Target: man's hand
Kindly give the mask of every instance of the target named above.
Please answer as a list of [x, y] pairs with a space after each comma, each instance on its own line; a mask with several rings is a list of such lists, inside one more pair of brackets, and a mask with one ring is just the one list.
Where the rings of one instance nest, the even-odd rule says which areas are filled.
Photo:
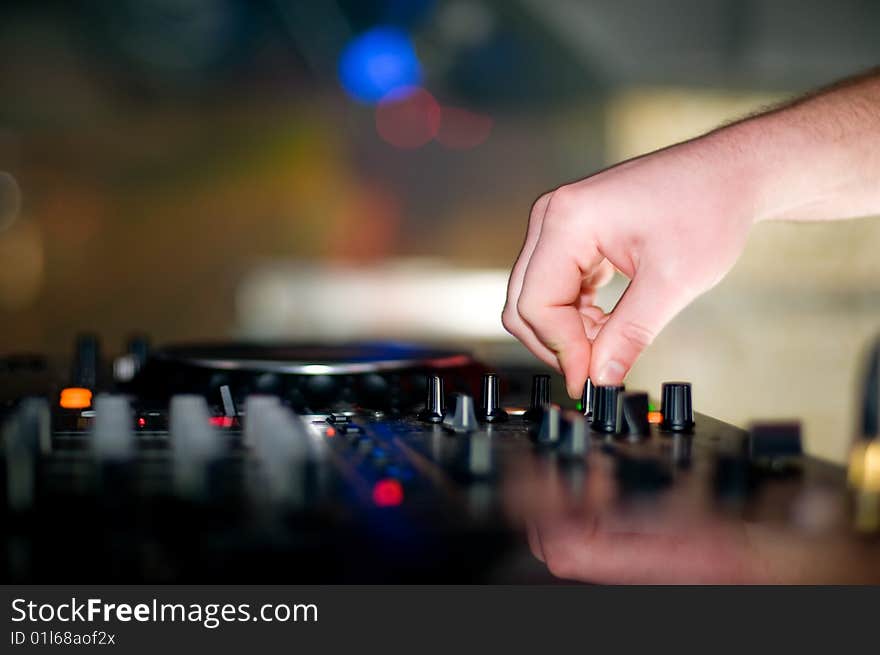
[[[636, 159], [543, 195], [533, 206], [525, 242], [510, 276], [507, 300], [502, 319], [505, 327], [539, 358], [564, 374], [569, 395], [577, 398], [588, 375], [598, 384], [619, 384], [641, 352], [685, 305], [718, 282], [732, 266], [743, 248], [752, 222], [754, 197], [746, 172], [736, 162], [736, 150], [727, 146], [722, 135], [710, 135], [698, 141], [686, 143]], [[632, 280], [613, 312], [606, 314], [594, 304], [596, 289], [610, 279], [615, 268]]]
[[[564, 373], [569, 394], [577, 398], [588, 374], [598, 384], [619, 384], [642, 350], [685, 305], [718, 282], [733, 265], [744, 246], [751, 223], [760, 220], [826, 220], [880, 214], [880, 71], [871, 71], [794, 102], [695, 139], [621, 164], [542, 196], [533, 206], [524, 245], [511, 274], [503, 319], [504, 326], [542, 360]], [[629, 288], [609, 316], [594, 304], [596, 288], [611, 278], [614, 267], [631, 279]]]

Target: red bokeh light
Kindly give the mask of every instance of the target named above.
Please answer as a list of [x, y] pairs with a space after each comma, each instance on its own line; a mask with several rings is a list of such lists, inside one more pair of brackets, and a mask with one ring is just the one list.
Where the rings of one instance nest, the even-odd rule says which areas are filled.
[[375, 119], [377, 132], [383, 140], [398, 148], [405, 149], [417, 148], [430, 142], [437, 133], [441, 122], [441, 108], [430, 92], [420, 88], [415, 88], [404, 93], [397, 89], [377, 105]]
[[373, 501], [377, 506], [382, 507], [399, 506], [403, 500], [403, 490], [402, 486], [398, 480], [388, 478], [378, 481], [374, 486], [372, 492]]
[[473, 112], [460, 108], [444, 106], [441, 111], [441, 120], [435, 139], [446, 148], [455, 149], [463, 149], [475, 147], [487, 139], [493, 127], [493, 119], [487, 115]]

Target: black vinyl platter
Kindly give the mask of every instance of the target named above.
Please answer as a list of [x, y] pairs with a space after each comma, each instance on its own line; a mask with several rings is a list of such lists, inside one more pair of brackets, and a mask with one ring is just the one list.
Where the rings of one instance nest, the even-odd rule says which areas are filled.
[[443, 374], [449, 392], [471, 392], [478, 387], [483, 368], [468, 354], [462, 351], [389, 342], [368, 342], [342, 345], [326, 344], [241, 343], [193, 344], [169, 346], [154, 352], [128, 388], [143, 400], [163, 404], [174, 394], [197, 393], [206, 396], [211, 403], [219, 404], [221, 387], [228, 387], [235, 402], [241, 404], [251, 393], [277, 396], [299, 413], [311, 413], [364, 409], [396, 414], [408, 411], [424, 400], [426, 374]]

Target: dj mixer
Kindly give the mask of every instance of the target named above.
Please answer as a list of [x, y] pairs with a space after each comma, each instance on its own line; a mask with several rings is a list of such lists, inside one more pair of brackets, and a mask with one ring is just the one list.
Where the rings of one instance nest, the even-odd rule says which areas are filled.
[[386, 343], [348, 345], [216, 344], [170, 346], [152, 351], [146, 339], [132, 338], [124, 353], [108, 361], [94, 336], [79, 337], [70, 367], [27, 354], [0, 359], [0, 409], [3, 425], [2, 500], [4, 507], [4, 579], [22, 582], [546, 582], [552, 578], [528, 552], [518, 511], [524, 497], [537, 501], [551, 484], [568, 508], [590, 504], [600, 475], [607, 483], [603, 511], [652, 511], [679, 493], [718, 514], [782, 526], [795, 534], [864, 541], [877, 531], [880, 490], [876, 404], [866, 403], [864, 438], [857, 443], [850, 472], [804, 455], [798, 423], [755, 423], [747, 431], [693, 411], [698, 395], [687, 382], [664, 382], [657, 397], [627, 388], [587, 385], [578, 404], [556, 397], [562, 380], [512, 367], [490, 369], [464, 352]]

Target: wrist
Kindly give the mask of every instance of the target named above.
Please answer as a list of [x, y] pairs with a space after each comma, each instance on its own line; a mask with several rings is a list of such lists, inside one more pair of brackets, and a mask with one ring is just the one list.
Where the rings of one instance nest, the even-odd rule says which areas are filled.
[[880, 211], [880, 195], [877, 184], [880, 173], [880, 113], [875, 119], [843, 120], [834, 97], [820, 97], [748, 119], [716, 131], [706, 136], [723, 143], [733, 162], [734, 173], [745, 180], [742, 186], [750, 201], [753, 222], [776, 220], [816, 221], [870, 215]]
[[710, 194], [710, 203], [725, 220], [745, 225], [747, 230], [753, 224], [766, 218], [768, 214], [767, 205], [768, 174], [763, 163], [755, 156], [759, 154], [751, 130], [743, 129], [744, 124], [737, 124], [713, 131], [697, 139], [680, 144], [686, 153], [690, 153], [698, 163], [695, 168], [700, 178], [697, 185], [701, 192]]

